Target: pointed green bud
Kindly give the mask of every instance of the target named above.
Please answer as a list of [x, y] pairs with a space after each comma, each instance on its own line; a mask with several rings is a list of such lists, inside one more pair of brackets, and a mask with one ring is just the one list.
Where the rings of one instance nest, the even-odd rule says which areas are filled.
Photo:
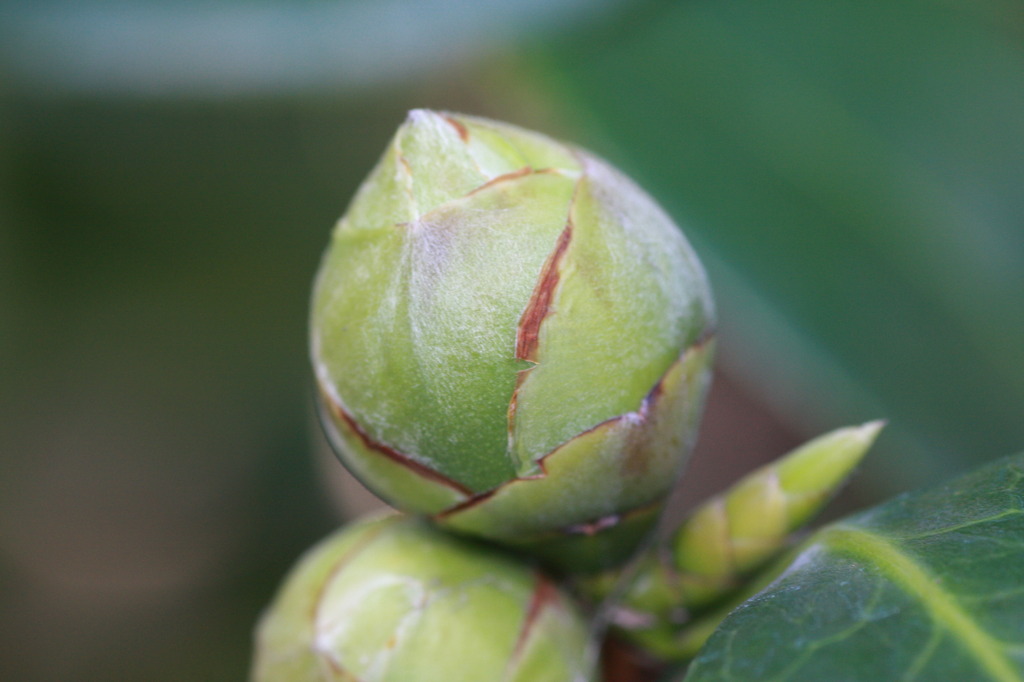
[[375, 493], [403, 510], [431, 515], [446, 527], [535, 553], [563, 569], [589, 569], [622, 562], [647, 535], [691, 448], [708, 383], [714, 313], [704, 271], [678, 228], [648, 195], [607, 163], [585, 151], [510, 125], [467, 116], [419, 110], [411, 112], [336, 228], [318, 276], [312, 304], [311, 345], [325, 428], [342, 461]]
[[863, 458], [885, 425], [884, 420], [876, 420], [859, 426], [842, 428], [824, 435], [802, 446], [778, 462], [776, 473], [779, 480], [779, 486], [786, 496], [786, 516], [788, 524], [794, 529], [804, 524], [819, 511], [823, 503], [828, 501]]
[[445, 534], [419, 519], [392, 516], [359, 522], [331, 536], [309, 551], [292, 571], [258, 626], [251, 680], [257, 682], [477, 682], [488, 679], [515, 682], [583, 682], [596, 679], [595, 657], [587, 624], [570, 600], [547, 578], [505, 553]]
[[[839, 429], [814, 439], [772, 463], [750, 473], [727, 490], [698, 506], [663, 545], [654, 547], [640, 558], [615, 608], [615, 621], [624, 635], [659, 658], [686, 658], [723, 615], [711, 614], [693, 623], [690, 615], [744, 587], [752, 574], [788, 546], [791, 536], [815, 515], [844, 483], [871, 446], [884, 423], [877, 420], [860, 426]], [[597, 578], [579, 581], [578, 589], [592, 598], [602, 598], [615, 593], [614, 571]]]
[[722, 592], [709, 586], [730, 587], [738, 578], [762, 565], [786, 545], [788, 537], [811, 519], [838, 490], [867, 452], [883, 425], [879, 420], [856, 427], [841, 428], [812, 440], [781, 458], [747, 475], [725, 492], [701, 505], [681, 526], [674, 538], [674, 564], [677, 571], [690, 578], [693, 586], [690, 604], [701, 603], [719, 597]]

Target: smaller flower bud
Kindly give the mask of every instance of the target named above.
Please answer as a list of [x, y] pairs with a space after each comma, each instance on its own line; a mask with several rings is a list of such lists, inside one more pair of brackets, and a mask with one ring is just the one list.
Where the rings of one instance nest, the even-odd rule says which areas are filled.
[[[745, 476], [723, 493], [709, 499], [692, 512], [667, 541], [641, 556], [616, 608], [623, 616], [617, 620], [624, 635], [656, 655], [666, 658], [686, 658], [718, 622], [712, 617], [690, 622], [691, 614], [719, 601], [747, 585], [751, 576], [787, 546], [793, 533], [807, 523], [840, 488], [869, 449], [884, 423], [876, 420], [860, 426], [839, 429], [812, 440], [783, 457]], [[611, 572], [602, 578], [580, 583], [581, 591], [600, 598], [617, 589]]]
[[489, 680], [513, 682], [584, 682], [597, 678], [588, 626], [572, 603], [548, 578], [500, 551], [443, 533], [421, 520], [398, 515], [355, 523], [321, 542], [304, 556], [288, 577], [258, 626], [251, 680], [257, 682], [474, 682]]

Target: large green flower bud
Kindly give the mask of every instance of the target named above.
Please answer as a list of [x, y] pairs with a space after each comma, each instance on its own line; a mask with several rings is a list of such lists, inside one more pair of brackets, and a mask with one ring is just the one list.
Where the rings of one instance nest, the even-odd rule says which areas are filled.
[[311, 550], [295, 567], [258, 626], [252, 682], [476, 682], [498, 680], [509, 682], [584, 682], [597, 679], [589, 631], [572, 603], [543, 575], [499, 551], [448, 535], [415, 518], [395, 516], [358, 523], [333, 535]]
[[711, 348], [712, 304], [703, 270], [679, 229], [648, 195], [607, 163], [586, 152], [514, 126], [475, 118], [418, 110], [412, 112], [336, 227], [316, 283], [312, 313], [312, 354], [328, 435], [343, 461], [372, 490], [401, 509], [430, 515], [449, 528], [534, 552], [565, 568], [584, 569], [617, 563], [629, 555], [651, 527], [690, 450], [703, 403]]

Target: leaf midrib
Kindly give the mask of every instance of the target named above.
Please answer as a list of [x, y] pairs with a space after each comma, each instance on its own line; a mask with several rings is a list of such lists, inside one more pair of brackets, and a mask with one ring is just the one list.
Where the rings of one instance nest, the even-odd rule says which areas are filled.
[[917, 598], [935, 622], [957, 637], [985, 671], [1000, 682], [1024, 682], [1004, 653], [999, 642], [983, 630], [961, 606], [953, 595], [941, 588], [938, 578], [897, 547], [887, 538], [862, 528], [839, 525], [828, 529], [819, 538], [820, 542], [833, 551], [862, 560], [878, 569], [891, 581]]

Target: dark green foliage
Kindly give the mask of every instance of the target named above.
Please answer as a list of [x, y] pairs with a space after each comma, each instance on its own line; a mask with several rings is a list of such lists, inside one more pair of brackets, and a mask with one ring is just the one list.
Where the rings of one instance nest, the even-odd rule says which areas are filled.
[[572, 138], [603, 153], [647, 188], [681, 223], [707, 267], [721, 315], [722, 358], [742, 352], [744, 367], [773, 398], [792, 396], [788, 409], [819, 424], [886, 416], [892, 425], [866, 473], [877, 493], [891, 494], [940, 481], [947, 472], [980, 465], [985, 454], [1014, 452], [1024, 441], [1024, 354], [1024, 322], [1021, 224], [1024, 219], [1024, 67], [1019, 12], [1000, 2], [831, 2], [732, 0], [699, 0], [691, 2], [648, 2], [644, 13], [631, 6], [602, 33], [559, 45], [552, 60], [557, 78], [551, 90], [569, 98], [592, 140], [574, 129]]
[[823, 528], [806, 543], [788, 569], [775, 582], [728, 617], [693, 664], [685, 682], [744, 680], [868, 680], [1019, 680], [1024, 678], [1024, 503], [1024, 453], [1000, 461], [939, 488], [898, 497], [889, 503]]

